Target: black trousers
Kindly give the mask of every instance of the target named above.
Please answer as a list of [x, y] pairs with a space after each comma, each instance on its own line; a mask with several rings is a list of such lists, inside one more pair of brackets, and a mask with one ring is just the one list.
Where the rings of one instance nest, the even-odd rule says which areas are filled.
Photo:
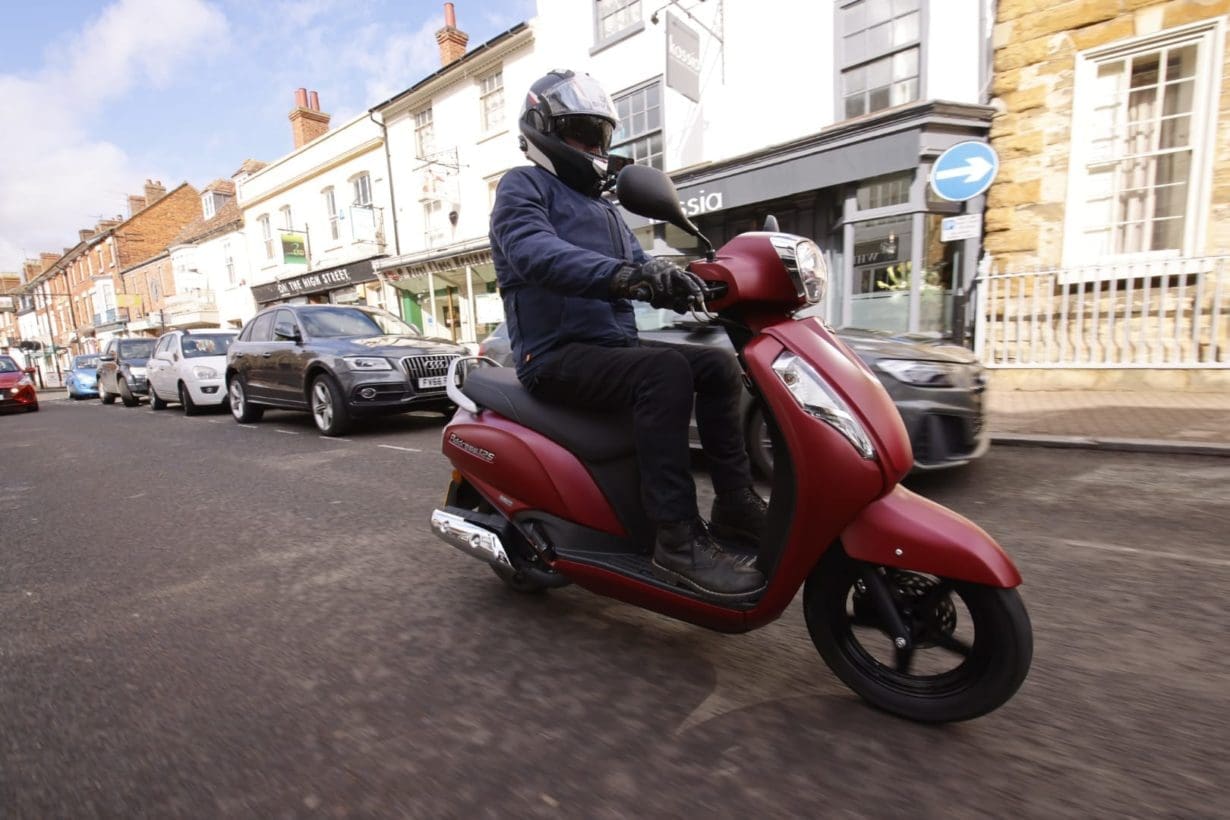
[[739, 364], [729, 350], [691, 345], [673, 345], [644, 341], [635, 347], [605, 347], [571, 342], [546, 355], [528, 389], [538, 398], [582, 409], [609, 411], [620, 408], [631, 408], [646, 514], [657, 523], [689, 520], [698, 514], [695, 485], [690, 472], [689, 423], [694, 403], [699, 436], [708, 461], [715, 490], [720, 493], [752, 486], [752, 477], [739, 417], [739, 399], [743, 389]]

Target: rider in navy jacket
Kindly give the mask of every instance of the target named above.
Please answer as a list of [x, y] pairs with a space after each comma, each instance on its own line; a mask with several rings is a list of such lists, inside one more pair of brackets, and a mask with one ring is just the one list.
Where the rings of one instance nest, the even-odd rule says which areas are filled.
[[712, 598], [746, 600], [760, 593], [765, 578], [752, 564], [724, 551], [699, 515], [688, 446], [689, 419], [695, 406], [698, 428], [710, 462], [716, 497], [711, 517], [714, 532], [758, 540], [764, 528], [766, 504], [754, 491], [736, 405], [742, 386], [737, 361], [725, 351], [696, 345], [656, 346], [638, 341], [630, 296], [679, 310], [702, 294], [699, 279], [668, 262], [647, 257], [613, 205], [602, 197], [612, 166], [607, 153], [618, 117], [608, 96], [591, 77], [555, 70], [531, 85], [520, 121], [523, 149], [534, 165], [508, 171], [498, 185], [489, 234], [519, 379], [538, 398], [587, 410], [630, 409], [645, 513], [657, 524], [651, 568], [662, 579]]
[[611, 279], [624, 265], [642, 265], [648, 259], [615, 207], [606, 199], [582, 194], [537, 165], [511, 169], [500, 181], [491, 220], [492, 251], [520, 380], [530, 386], [543, 354], [571, 341], [611, 347], [636, 346], [637, 335], [632, 304], [628, 299], [609, 297]]

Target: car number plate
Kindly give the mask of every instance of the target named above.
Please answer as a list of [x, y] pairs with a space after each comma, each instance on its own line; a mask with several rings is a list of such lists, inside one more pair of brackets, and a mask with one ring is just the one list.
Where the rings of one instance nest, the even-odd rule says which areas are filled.
[[440, 376], [422, 377], [417, 380], [417, 384], [419, 388], [428, 388], [441, 387], [446, 386], [447, 376], [441, 374]]

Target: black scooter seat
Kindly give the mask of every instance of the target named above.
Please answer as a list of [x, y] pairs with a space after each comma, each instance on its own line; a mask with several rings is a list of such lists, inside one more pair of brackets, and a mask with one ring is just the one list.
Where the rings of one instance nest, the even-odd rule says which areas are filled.
[[469, 371], [461, 390], [477, 404], [539, 433], [558, 443], [585, 461], [598, 462], [616, 459], [634, 453], [631, 412], [603, 413], [575, 409], [542, 401], [533, 397], [520, 383], [513, 368], [499, 367], [484, 367]]

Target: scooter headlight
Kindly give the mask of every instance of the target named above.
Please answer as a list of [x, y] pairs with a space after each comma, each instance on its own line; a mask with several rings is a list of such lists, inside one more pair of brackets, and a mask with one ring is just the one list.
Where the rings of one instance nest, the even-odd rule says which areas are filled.
[[856, 449], [862, 458], [870, 460], [875, 456], [874, 447], [866, 431], [845, 403], [810, 365], [795, 354], [785, 350], [777, 357], [772, 366], [777, 376], [807, 413], [827, 423], [843, 435]]
[[816, 304], [823, 300], [827, 288], [828, 278], [827, 264], [822, 251], [813, 241], [790, 235], [779, 234], [771, 237], [772, 243], [788, 272], [800, 297], [810, 304]]

